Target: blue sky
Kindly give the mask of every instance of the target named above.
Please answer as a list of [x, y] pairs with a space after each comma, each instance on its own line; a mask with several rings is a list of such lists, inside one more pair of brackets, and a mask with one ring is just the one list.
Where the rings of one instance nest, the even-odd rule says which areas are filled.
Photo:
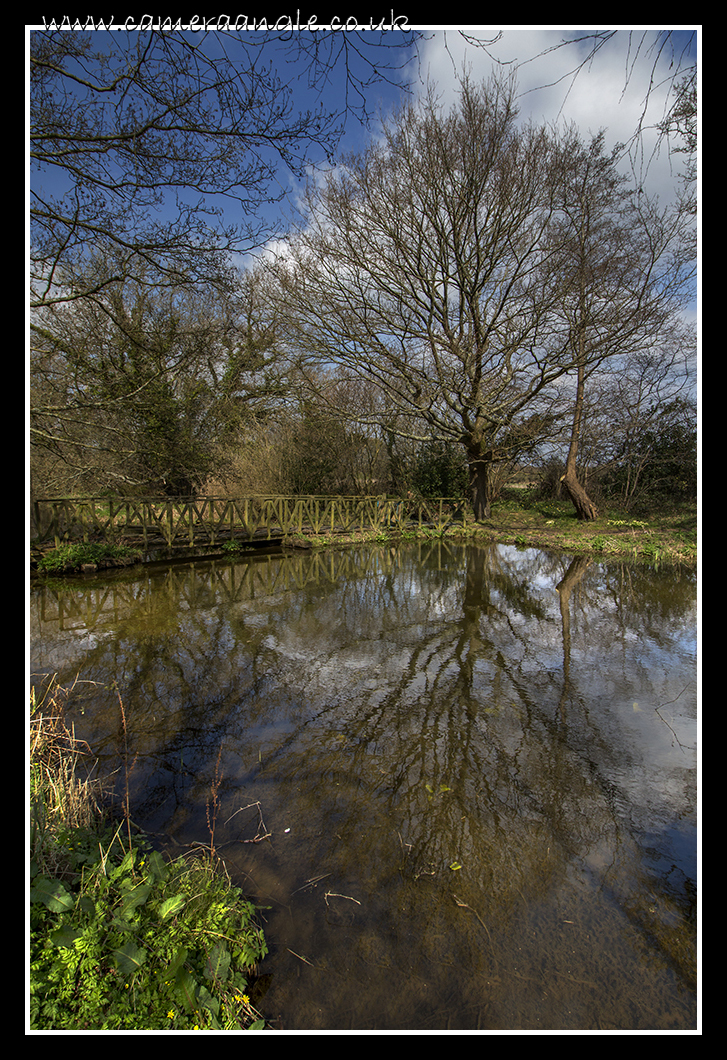
[[[361, 150], [377, 132], [376, 115], [406, 100], [416, 100], [430, 79], [435, 82], [445, 105], [456, 102], [457, 76], [466, 67], [473, 77], [485, 79], [495, 70], [516, 70], [522, 116], [537, 121], [575, 122], [584, 135], [605, 128], [607, 145], [629, 141], [640, 121], [646, 128], [634, 160], [644, 187], [666, 201], [674, 195], [677, 184], [673, 160], [664, 148], [654, 157], [656, 138], [653, 128], [667, 110], [673, 72], [696, 61], [700, 27], [668, 29], [637, 27], [580, 28], [549, 26], [426, 26], [412, 22], [411, 27], [423, 35], [416, 52], [385, 48], [370, 50], [371, 34], [334, 34], [335, 47], [339, 50], [328, 79], [310, 84], [305, 67], [289, 64], [275, 39], [257, 34], [252, 39], [262, 43], [261, 56], [274, 63], [283, 82], [292, 88], [297, 106], [338, 110], [344, 106], [346, 86], [343, 48], [346, 44], [354, 71], [365, 83], [369, 78], [368, 60], [389, 66], [386, 82], [375, 82], [366, 88], [366, 106], [373, 119], [369, 127], [363, 127], [352, 114], [348, 119], [340, 150]], [[281, 168], [280, 188], [294, 195], [301, 183]], [[584, 68], [578, 68], [594, 46], [595, 32], [611, 34]], [[271, 224], [281, 220], [281, 207], [273, 207], [266, 218]], [[384, 35], [384, 41], [403, 40], [396, 32]], [[352, 107], [360, 102], [354, 91], [348, 98]], [[310, 44], [317, 36], [309, 31], [303, 39]]]
[[[401, 61], [405, 56], [393, 56], [403, 67], [390, 75], [397, 84], [375, 84], [367, 91], [367, 105], [374, 116], [423, 93], [428, 80], [435, 81], [444, 105], [456, 102], [458, 74], [466, 67], [473, 77], [485, 79], [494, 71], [516, 70], [522, 118], [548, 122], [574, 122], [584, 135], [605, 130], [607, 146], [630, 142], [639, 124], [644, 130], [631, 159], [624, 159], [624, 169], [634, 166], [645, 189], [658, 195], [664, 203], [672, 198], [678, 185], [677, 175], [683, 159], [671, 157], [663, 145], [658, 152], [654, 125], [663, 118], [669, 104], [674, 71], [695, 63], [700, 42], [699, 27], [668, 30], [625, 26], [600, 28], [540, 27], [437, 26], [411, 25], [424, 36], [407, 64]], [[327, 85], [309, 86], [296, 81], [296, 91], [304, 90], [299, 98], [316, 100], [319, 92], [323, 106], [341, 106], [343, 66]], [[367, 129], [351, 117], [341, 142], [341, 151], [360, 151], [378, 131], [375, 118]], [[591, 35], [597, 32], [613, 33], [586, 65], [580, 67], [595, 45]], [[293, 195], [299, 182], [280, 174]]]

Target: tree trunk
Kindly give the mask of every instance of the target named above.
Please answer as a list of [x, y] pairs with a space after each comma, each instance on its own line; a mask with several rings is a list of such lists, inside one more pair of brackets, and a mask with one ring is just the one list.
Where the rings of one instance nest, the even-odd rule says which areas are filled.
[[593, 559], [582, 556], [574, 558], [565, 575], [555, 588], [560, 598], [560, 606], [562, 625], [563, 657], [563, 673], [564, 679], [563, 690], [560, 701], [561, 710], [564, 709], [570, 682], [571, 636], [570, 598], [573, 590], [580, 582]]
[[597, 508], [588, 496], [587, 492], [578, 480], [574, 467], [566, 468], [566, 474], [560, 480], [576, 510], [577, 518], [584, 521], [595, 520], [598, 516]]
[[474, 455], [469, 453], [470, 492], [475, 518], [478, 523], [490, 518], [491, 512], [491, 486], [490, 461], [481, 455]]
[[565, 473], [561, 480], [576, 510], [577, 518], [584, 521], [595, 520], [598, 516], [597, 509], [588, 496], [585, 489], [577, 479], [576, 465], [583, 413], [585, 378], [585, 327], [581, 324], [579, 331], [578, 364], [576, 398]]

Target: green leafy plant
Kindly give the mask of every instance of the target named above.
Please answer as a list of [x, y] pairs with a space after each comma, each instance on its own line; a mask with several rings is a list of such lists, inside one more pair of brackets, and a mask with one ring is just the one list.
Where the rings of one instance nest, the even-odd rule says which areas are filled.
[[132, 835], [128, 818], [115, 828], [101, 810], [98, 787], [90, 778], [77, 782], [84, 750], [63, 725], [62, 709], [67, 692], [53, 685], [39, 703], [32, 696], [30, 794], [30, 1022], [31, 1030], [216, 1029], [261, 1029], [265, 1023], [250, 1003], [249, 981], [267, 951], [264, 935], [255, 918], [256, 908], [231, 881], [213, 853], [168, 862], [143, 839]]
[[268, 950], [262, 932], [255, 922], [255, 908], [210, 860], [166, 862], [158, 852], [138, 846], [126, 851], [115, 835], [93, 865], [83, 864], [77, 881], [70, 883], [39, 874], [31, 880], [30, 1029], [258, 1029], [264, 1024], [250, 1004], [248, 993], [249, 976]]
[[222, 552], [227, 554], [234, 555], [245, 552], [249, 552], [254, 547], [250, 542], [238, 539], [232, 539], [223, 543], [221, 547]]
[[656, 542], [646, 542], [641, 549], [641, 554], [649, 560], [658, 565], [661, 553], [659, 546]]
[[38, 560], [38, 570], [46, 573], [55, 574], [72, 572], [80, 569], [85, 565], [100, 565], [120, 562], [135, 561], [141, 558], [141, 551], [130, 547], [100, 542], [78, 543], [63, 544], [51, 550]]

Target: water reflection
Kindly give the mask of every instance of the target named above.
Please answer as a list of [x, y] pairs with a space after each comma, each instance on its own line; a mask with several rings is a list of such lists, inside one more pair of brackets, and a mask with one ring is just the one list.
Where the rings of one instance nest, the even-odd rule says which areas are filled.
[[260, 1007], [287, 1028], [532, 1029], [686, 1029], [695, 1026], [695, 594], [694, 574], [596, 562], [500, 546], [464, 547], [439, 541], [406, 546], [169, 566], [34, 591], [31, 612], [33, 671], [83, 678], [75, 725], [109, 767], [117, 765], [122, 736], [114, 681], [123, 695], [133, 765], [131, 785], [135, 819], [173, 844], [208, 840], [206, 805], [218, 761], [223, 780], [215, 839], [244, 888], [266, 906], [270, 987]]

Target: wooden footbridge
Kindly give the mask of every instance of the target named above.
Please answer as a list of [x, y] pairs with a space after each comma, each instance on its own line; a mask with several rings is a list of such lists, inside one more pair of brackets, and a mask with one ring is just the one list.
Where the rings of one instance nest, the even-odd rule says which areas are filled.
[[33, 502], [34, 529], [30, 536], [39, 544], [105, 540], [137, 545], [145, 550], [213, 548], [231, 540], [256, 544], [272, 543], [300, 535], [331, 536], [376, 531], [387, 532], [426, 527], [441, 532], [465, 517], [466, 501], [459, 499], [389, 498], [385, 496], [251, 496], [239, 498], [202, 497], [185, 499], [100, 497], [39, 499]]

